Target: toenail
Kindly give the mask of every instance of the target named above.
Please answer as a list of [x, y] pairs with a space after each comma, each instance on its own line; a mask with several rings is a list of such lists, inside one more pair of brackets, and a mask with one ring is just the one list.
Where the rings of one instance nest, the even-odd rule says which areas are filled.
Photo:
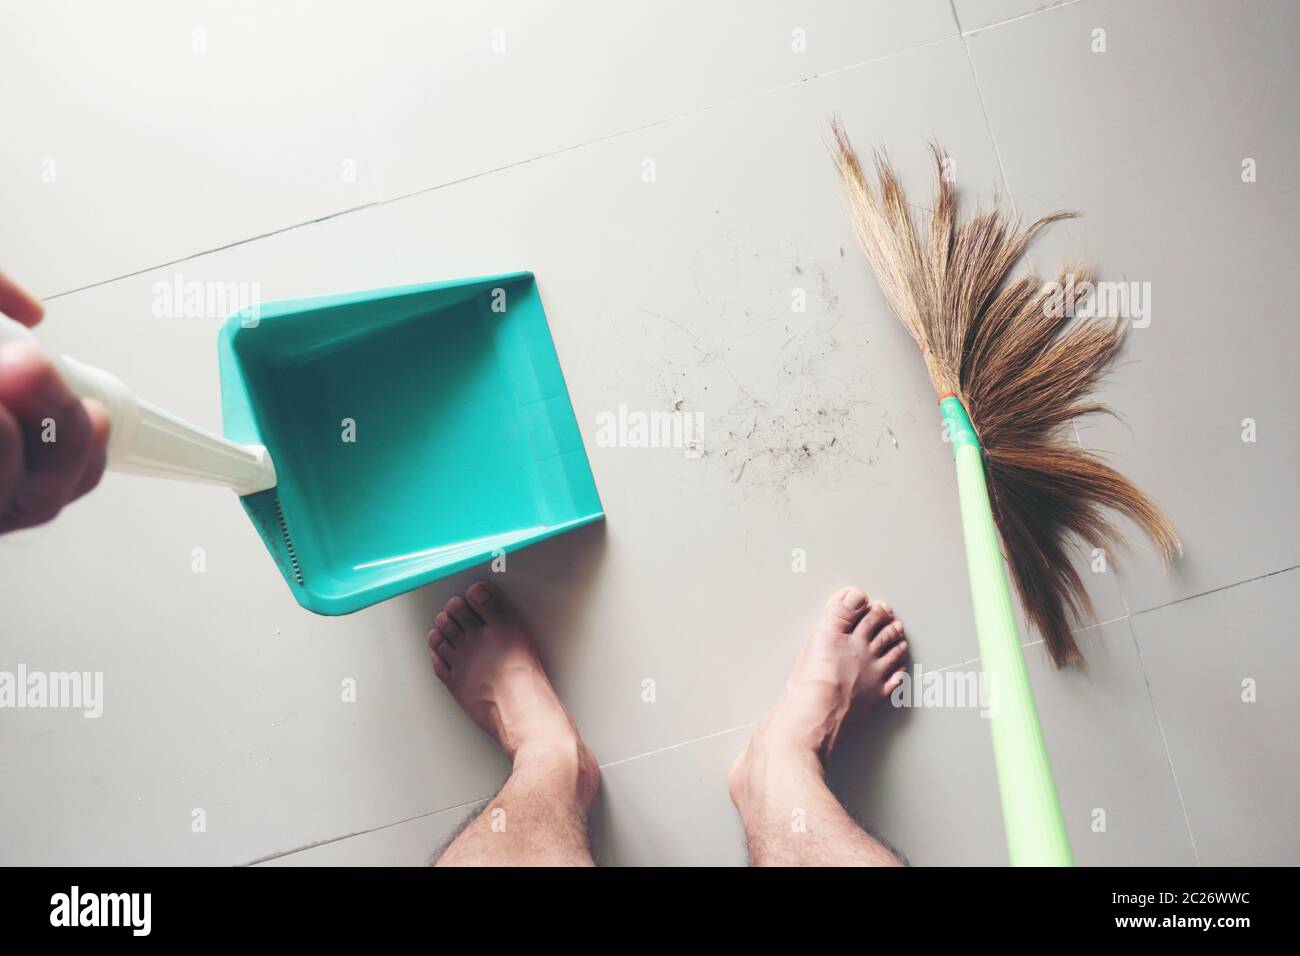
[[491, 595], [488, 587], [480, 582], [476, 582], [469, 589], [467, 593], [470, 598], [473, 602], [481, 605], [485, 605], [489, 602]]
[[867, 598], [864, 592], [856, 588], [851, 588], [845, 594], [842, 599], [842, 603], [845, 608], [851, 611], [855, 611], [859, 609], [867, 602]]
[[888, 602], [882, 600], [879, 603], [880, 608], [887, 614], [892, 614], [892, 608]]

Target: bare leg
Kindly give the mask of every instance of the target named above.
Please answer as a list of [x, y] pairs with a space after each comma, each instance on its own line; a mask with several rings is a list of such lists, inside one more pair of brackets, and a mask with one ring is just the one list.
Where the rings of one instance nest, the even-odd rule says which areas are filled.
[[869, 603], [861, 589], [845, 588], [833, 595], [802, 649], [780, 698], [758, 727], [748, 745], [729, 770], [729, 789], [745, 826], [751, 863], [757, 866], [839, 865], [902, 866], [897, 856], [858, 826], [825, 785], [824, 766], [846, 715], [858, 700], [869, 706], [885, 699], [898, 683], [907, 646], [901, 625], [884, 602]]
[[445, 848], [435, 865], [521, 865], [528, 866], [593, 865], [587, 834], [588, 813], [599, 783], [598, 765], [548, 680], [531, 641], [514, 610], [494, 587], [478, 581], [462, 596], [452, 597], [438, 616], [428, 638], [435, 671], [467, 713], [500, 744], [512, 761], [512, 772], [495, 799]]

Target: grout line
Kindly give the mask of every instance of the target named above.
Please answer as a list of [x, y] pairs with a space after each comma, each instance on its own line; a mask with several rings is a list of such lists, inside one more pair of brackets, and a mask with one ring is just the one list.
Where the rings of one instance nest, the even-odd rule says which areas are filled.
[[1123, 613], [1115, 617], [1093, 623], [1085, 626], [1072, 632], [1082, 634], [1100, 627], [1126, 620], [1131, 616], [1126, 608]]
[[968, 63], [986, 127], [995, 156], [1001, 178], [1004, 193], [1011, 206], [1012, 213], [1018, 216], [1019, 212], [1014, 195], [1010, 188], [1004, 162], [991, 123], [983, 91], [981, 87], [968, 40], [964, 33], [960, 38]]
[[640, 759], [671, 751], [697, 743], [741, 730], [757, 726], [758, 720], [711, 733], [706, 735], [606, 763], [600, 765], [600, 770], [604, 770]]
[[1243, 585], [1263, 580], [1271, 577], [1300, 569], [1300, 564], [1288, 567], [1231, 583], [1157, 605], [1132, 613], [1133, 617], [1139, 616], [1193, 600]]
[[940, 667], [927, 669], [927, 673], [939, 673], [951, 670], [955, 668], [964, 667], [972, 664], [976, 664], [980, 661], [980, 657], [978, 656]]
[[120, 275], [42, 297], [42, 301], [49, 301], [88, 290], [209, 255], [308, 226], [320, 223], [380, 205], [374, 201], [357, 206], [351, 207], [302, 222], [279, 228], [247, 238], [234, 241], [205, 250], [136, 270]]
[[[289, 849], [275, 852], [236, 865], [252, 866], [282, 858], [312, 849], [397, 826], [442, 813], [473, 807], [490, 801], [493, 795], [489, 795], [376, 826], [313, 842]], [[715, 732], [599, 765], [602, 771], [643, 758], [671, 751], [758, 725], [755, 721]]]
[[[1073, 636], [1083, 636], [1104, 626], [1129, 620], [1131, 616], [1127, 612], [1115, 617], [1092, 623], [1082, 627], [1070, 629], [1069, 633]], [[1020, 644], [1022, 650], [1045, 644], [1045, 639], [1040, 637]], [[978, 657], [973, 661], [979, 661]]]
[[734, 106], [757, 98], [774, 94], [808, 83], [900, 57], [926, 48], [958, 39], [954, 34], [804, 77], [751, 93], [703, 106], [670, 116], [528, 157], [458, 178], [387, 198], [379, 198], [367, 203], [223, 244], [204, 251], [167, 261], [42, 297], [42, 301], [49, 301], [222, 251], [363, 210], [391, 204], [399, 201], [472, 181], [476, 179], [575, 151], [678, 121]]
[[277, 851], [236, 865], [242, 867], [247, 867], [282, 858], [319, 847], [343, 841], [351, 838], [376, 832], [437, 814], [470, 807], [491, 800], [489, 796], [394, 821], [333, 837], [311, 842], [304, 845], [281, 851]]
[[1071, 6], [1082, 0], [1061, 0], [1048, 6], [1047, 6], [979, 27], [975, 27], [968, 31], [962, 33], [963, 36], [973, 36], [985, 31], [999, 27], [1035, 16]]
[[1151, 710], [1157, 726], [1182, 813], [1187, 833], [1193, 852], [1195, 863], [1199, 868], [1202, 864], [1192, 827], [1164, 729], [1158, 711], [1134, 626], [1130, 617], [1128, 626], [1138, 660], [1140, 670], [1147, 692]]
[[1133, 613], [1129, 604], [1125, 590], [1123, 578], [1117, 566], [1114, 570], [1116, 587], [1120, 597], [1124, 610], [1125, 616], [1131, 617]]
[[379, 199], [375, 205], [384, 205], [467, 182], [489, 175], [547, 159], [682, 120], [695, 117], [791, 89], [804, 84], [886, 61], [955, 39], [955, 36], [944, 36], [909, 47], [817, 73], [761, 90], [692, 109], [674, 115], [603, 135], [577, 144], [573, 144], [435, 185], [418, 189], [392, 197]]

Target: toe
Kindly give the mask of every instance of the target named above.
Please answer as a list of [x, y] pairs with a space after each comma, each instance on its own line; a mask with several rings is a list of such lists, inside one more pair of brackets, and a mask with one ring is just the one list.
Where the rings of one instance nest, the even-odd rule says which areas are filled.
[[884, 683], [882, 687], [882, 696], [888, 697], [901, 683], [905, 675], [905, 671], [901, 669], [893, 673]]
[[888, 648], [880, 658], [880, 669], [886, 673], [892, 673], [902, 662], [907, 652], [908, 644], [906, 640], [900, 640], [895, 644]]
[[861, 637], [869, 645], [893, 620], [892, 610], [886, 602], [880, 601], [873, 601], [869, 606], [866, 614], [857, 625], [855, 629], [855, 636]]
[[462, 597], [454, 595], [444, 607], [444, 611], [452, 617], [460, 627], [462, 631], [467, 633], [482, 626], [483, 622]]
[[446, 637], [445, 633], [439, 628], [435, 626], [428, 635], [427, 642], [435, 660], [440, 662], [450, 670], [454, 665], [458, 655], [456, 645]]
[[446, 645], [446, 649], [449, 650], [454, 646], [448, 641], [444, 632], [436, 625], [432, 627], [427, 636], [426, 641], [430, 651], [437, 651], [440, 645]]
[[433, 669], [440, 680], [447, 684], [451, 678], [451, 671], [446, 662], [442, 660], [438, 653], [434, 653], [432, 656]]
[[466, 596], [474, 612], [486, 623], [491, 624], [501, 619], [504, 613], [505, 607], [504, 600], [493, 586], [484, 581], [477, 581], [466, 591]]
[[880, 630], [872, 641], [870, 647], [871, 651], [878, 656], [883, 655], [887, 649], [896, 644], [903, 638], [905, 632], [902, 622], [895, 620]]
[[836, 592], [828, 601], [825, 608], [825, 619], [835, 630], [846, 634], [851, 632], [866, 612], [868, 602], [866, 594], [860, 588], [850, 587]]
[[458, 622], [454, 619], [444, 610], [437, 615], [434, 622], [434, 629], [441, 632], [442, 636], [454, 646], [459, 641], [464, 641], [464, 632]]

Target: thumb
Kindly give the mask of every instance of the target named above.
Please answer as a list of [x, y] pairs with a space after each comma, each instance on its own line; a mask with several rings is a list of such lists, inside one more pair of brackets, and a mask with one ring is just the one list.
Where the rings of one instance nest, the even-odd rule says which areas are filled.
[[31, 327], [40, 322], [44, 312], [42, 303], [19, 285], [0, 272], [0, 312], [11, 317], [27, 327]]

